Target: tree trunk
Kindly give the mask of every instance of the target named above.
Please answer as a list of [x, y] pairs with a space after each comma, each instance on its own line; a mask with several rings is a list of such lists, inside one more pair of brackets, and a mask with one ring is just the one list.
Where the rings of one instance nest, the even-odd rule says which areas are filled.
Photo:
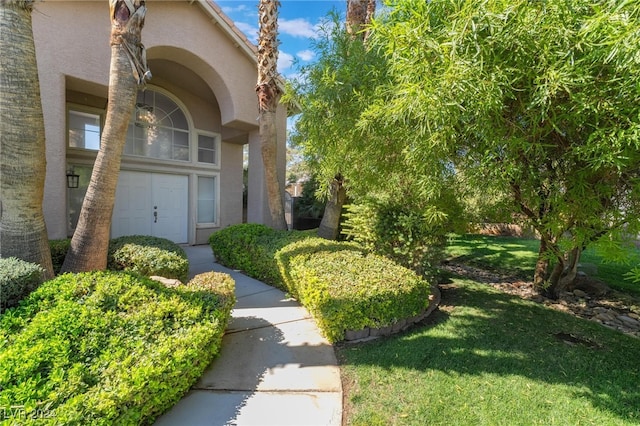
[[369, 25], [375, 13], [376, 5], [376, 0], [347, 0], [346, 29], [348, 34], [350, 34], [353, 38], [358, 37], [365, 42], [369, 34], [366, 30], [367, 25]]
[[343, 176], [337, 175], [332, 182], [330, 189], [330, 197], [326, 204], [323, 217], [317, 233], [319, 237], [331, 240], [336, 240], [339, 234], [339, 228], [342, 210], [343, 207], [346, 200], [346, 191], [343, 185]]
[[[339, 233], [339, 229], [342, 210], [347, 197], [343, 177], [338, 172], [331, 183], [329, 199], [326, 204], [322, 220], [318, 230], [318, 236], [331, 240], [337, 240]], [[368, 35], [365, 30], [367, 26], [371, 21], [375, 12], [376, 0], [347, 0], [346, 30], [354, 40], [358, 38], [364, 43]]]
[[107, 264], [107, 254], [110, 235], [110, 227], [122, 154], [125, 143], [128, 126], [135, 104], [138, 84], [143, 84], [145, 79], [150, 77], [146, 64], [144, 49], [141, 43], [141, 32], [146, 11], [145, 2], [140, 0], [110, 0], [110, 10], [112, 26], [111, 35], [111, 58], [107, 116], [98, 154], [94, 166], [90, 182], [81, 210], [77, 227], [71, 242], [71, 246], [61, 270], [75, 272], [105, 269]]
[[277, 83], [278, 75], [277, 67], [278, 53], [278, 0], [260, 0], [259, 7], [258, 71], [258, 78], [256, 88], [259, 107], [259, 122], [261, 147], [270, 214], [273, 229], [286, 230], [287, 226], [285, 217], [284, 202], [282, 191], [283, 186], [280, 184], [277, 171], [277, 146], [276, 113], [281, 94], [281, 90]]
[[582, 251], [579, 247], [574, 247], [569, 253], [569, 257], [568, 261], [565, 265], [565, 269], [558, 283], [557, 290], [557, 296], [571, 286], [574, 282], [577, 276], [578, 266]]
[[[578, 266], [582, 251], [581, 247], [575, 247], [567, 253], [563, 253], [556, 243], [556, 239], [542, 235], [540, 242], [540, 248], [534, 274], [534, 288], [539, 292], [551, 298], [557, 299], [575, 280], [577, 276]], [[550, 254], [554, 255], [556, 262], [549, 275], [548, 271], [551, 257]]]
[[556, 264], [549, 280], [549, 285], [546, 292], [549, 297], [556, 299], [573, 284], [577, 276], [577, 270], [582, 250], [578, 247], [574, 247], [571, 251], [563, 256]]
[[0, 4], [0, 198], [0, 258], [15, 257], [43, 266], [45, 279], [53, 278], [53, 269], [47, 233], [42, 207], [46, 167], [44, 124], [32, 27], [33, 0], [2, 0]]
[[545, 286], [549, 265], [548, 248], [547, 237], [542, 236], [540, 240], [540, 244], [538, 256], [534, 272], [534, 287], [537, 291], [541, 292], [545, 290]]

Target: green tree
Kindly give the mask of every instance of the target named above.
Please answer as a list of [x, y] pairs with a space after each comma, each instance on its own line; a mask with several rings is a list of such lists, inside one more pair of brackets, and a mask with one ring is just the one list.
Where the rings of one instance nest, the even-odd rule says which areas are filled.
[[[314, 63], [301, 69], [302, 77], [292, 89], [293, 95], [301, 106], [302, 112], [295, 124], [295, 129], [291, 136], [291, 143], [302, 150], [309, 167], [316, 176], [320, 185], [319, 190], [325, 200], [331, 192], [331, 184], [338, 180], [338, 185], [333, 187], [333, 192], [345, 183], [352, 189], [367, 178], [352, 179], [345, 172], [354, 162], [358, 162], [365, 153], [371, 152], [368, 135], [355, 127], [361, 113], [367, 106], [372, 92], [379, 79], [378, 71], [383, 68], [376, 60], [380, 58], [372, 51], [368, 51], [360, 39], [350, 36], [338, 16], [334, 14], [331, 21], [323, 29], [320, 39], [316, 41], [313, 47], [317, 54], [318, 60]], [[348, 183], [344, 179], [350, 179]]]
[[373, 25], [372, 37], [385, 54], [390, 78], [381, 96], [373, 102], [360, 123], [370, 132], [379, 129], [401, 129], [405, 139], [402, 153], [412, 170], [423, 176], [433, 175], [433, 162], [424, 159], [435, 158], [464, 173], [467, 184], [508, 193], [512, 210], [540, 234], [541, 244], [534, 279], [535, 285], [555, 296], [574, 280], [581, 251], [595, 241], [637, 234], [640, 226], [640, 95], [640, 2], [565, 0], [534, 2], [527, 0], [434, 0], [390, 0], [390, 14]]
[[33, 0], [2, 0], [0, 4], [0, 200], [0, 257], [15, 257], [43, 266], [45, 278], [53, 278], [53, 268], [42, 207], [46, 166], [45, 151], [45, 133], [32, 24]]
[[301, 82], [291, 90], [302, 110], [291, 136], [292, 144], [301, 148], [310, 167], [316, 175], [320, 186], [319, 191], [323, 194], [328, 194], [330, 184], [339, 173], [351, 197], [358, 199], [379, 195], [385, 198], [393, 196], [399, 199], [416, 198], [423, 200], [432, 200], [451, 195], [451, 171], [442, 160], [427, 156], [419, 161], [420, 172], [428, 165], [431, 174], [416, 175], [404, 151], [408, 146], [406, 142], [412, 135], [412, 130], [404, 126], [364, 126], [360, 124], [366, 117], [366, 112], [384, 96], [388, 79], [386, 59], [377, 45], [371, 41], [364, 45], [360, 39], [354, 39], [340, 22], [338, 16], [334, 15], [313, 47], [318, 58], [316, 62], [301, 69]]
[[126, 140], [127, 127], [134, 108], [138, 86], [144, 84], [145, 80], [151, 76], [147, 68], [145, 51], [140, 39], [146, 13], [145, 0], [109, 0], [111, 27], [111, 57], [107, 115], [99, 149], [88, 188], [82, 206], [77, 227], [72, 238], [70, 248], [62, 267], [63, 271], [79, 272], [105, 269], [107, 265], [107, 256], [111, 221], [122, 154]]
[[[328, 182], [328, 195], [324, 213], [318, 231], [318, 235], [323, 238], [333, 240], [337, 239], [339, 232], [343, 207], [347, 199], [347, 193], [343, 174], [336, 168], [337, 172]], [[376, 4], [376, 0], [347, 0], [347, 10], [346, 15], [345, 30], [349, 37], [350, 43], [356, 45], [365, 43], [368, 35], [368, 28], [375, 13]]]

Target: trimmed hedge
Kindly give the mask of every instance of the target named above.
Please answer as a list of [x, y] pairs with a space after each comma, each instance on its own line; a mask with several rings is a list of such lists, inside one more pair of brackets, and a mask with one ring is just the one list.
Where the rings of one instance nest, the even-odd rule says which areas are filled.
[[363, 247], [352, 243], [330, 241], [314, 237], [311, 232], [275, 231], [263, 225], [243, 224], [230, 227], [212, 234], [209, 241], [217, 260], [228, 267], [242, 270], [249, 275], [287, 291], [299, 300], [313, 315], [319, 327], [328, 339], [334, 342], [343, 339], [346, 330], [358, 330], [368, 327], [382, 327], [391, 325], [400, 320], [417, 315], [429, 305], [430, 284], [409, 270], [384, 257], [366, 253]]
[[0, 313], [9, 308], [17, 306], [20, 301], [39, 286], [43, 280], [44, 271], [39, 265], [22, 260], [14, 257], [8, 258], [0, 258]]
[[401, 320], [418, 315], [429, 306], [430, 284], [410, 270], [397, 264], [385, 257], [373, 254], [367, 254], [352, 244], [327, 241], [319, 238], [313, 238], [288, 245], [276, 254], [281, 273], [291, 293], [308, 309], [327, 338], [333, 342], [343, 340], [347, 330], [360, 330], [367, 327], [378, 328], [390, 326]]
[[[185, 252], [180, 246], [167, 239], [150, 236], [135, 235], [120, 237], [110, 240], [108, 254], [108, 270], [124, 270], [138, 273], [145, 276], [156, 275], [176, 279], [185, 282], [188, 277], [188, 260]], [[71, 239], [49, 240], [55, 275], [59, 274], [66, 255], [70, 247]]]
[[147, 277], [155, 275], [175, 279], [186, 282], [188, 275], [189, 263], [185, 251], [178, 245], [167, 239], [149, 236], [136, 235], [119, 237], [111, 240], [109, 244], [108, 257], [108, 270], [123, 270], [137, 273]]
[[0, 319], [0, 408], [10, 413], [11, 406], [24, 405], [23, 424], [36, 424], [39, 417], [48, 416], [57, 424], [148, 424], [178, 401], [199, 378], [220, 348], [220, 343], [234, 303], [234, 282], [228, 275], [214, 272], [199, 275], [186, 285], [168, 288], [161, 284], [140, 276], [123, 272], [92, 272], [80, 274], [65, 274], [45, 283], [28, 297], [18, 308], [7, 311]]
[[265, 225], [259, 224], [240, 224], [227, 227], [210, 235], [209, 243], [214, 253], [217, 262], [231, 268], [241, 270], [248, 275], [254, 278], [286, 291], [285, 285], [279, 273], [278, 266], [275, 259], [275, 253], [287, 244], [307, 238], [311, 235], [308, 231], [277, 231]]

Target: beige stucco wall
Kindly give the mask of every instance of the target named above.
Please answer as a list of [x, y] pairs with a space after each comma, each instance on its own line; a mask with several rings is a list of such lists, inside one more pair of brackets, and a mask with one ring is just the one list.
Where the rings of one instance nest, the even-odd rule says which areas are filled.
[[[256, 65], [243, 46], [229, 36], [225, 29], [215, 23], [201, 4], [183, 1], [149, 1], [145, 26], [142, 35], [151, 69], [156, 76], [150, 83], [171, 93], [184, 104], [196, 128], [222, 135], [220, 167], [208, 172], [220, 173], [220, 228], [242, 221], [242, 144], [257, 140], [257, 104], [255, 95]], [[36, 3], [33, 20], [47, 142], [47, 167], [44, 208], [50, 238], [65, 238], [67, 232], [65, 175], [68, 159], [66, 144], [66, 104], [67, 100], [99, 104], [106, 101], [110, 56], [109, 36], [110, 28], [108, 4], [107, 0], [79, 1], [48, 0]], [[259, 150], [253, 157], [249, 201], [255, 222], [264, 222], [265, 213], [268, 218]], [[281, 179], [285, 174], [285, 113], [280, 113], [281, 121], [279, 128]], [[190, 225], [190, 243], [204, 243], [212, 229], [196, 229], [193, 216]], [[132, 164], [123, 159], [123, 169], [144, 169], [149, 167]], [[195, 169], [188, 171], [193, 181], [199, 170]], [[171, 165], [162, 168], [169, 172]]]

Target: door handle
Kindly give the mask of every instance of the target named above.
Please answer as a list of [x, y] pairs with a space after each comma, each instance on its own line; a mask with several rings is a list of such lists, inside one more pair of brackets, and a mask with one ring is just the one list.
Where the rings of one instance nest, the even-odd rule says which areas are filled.
[[157, 211], [154, 211], [154, 223], [157, 223], [158, 215]]

